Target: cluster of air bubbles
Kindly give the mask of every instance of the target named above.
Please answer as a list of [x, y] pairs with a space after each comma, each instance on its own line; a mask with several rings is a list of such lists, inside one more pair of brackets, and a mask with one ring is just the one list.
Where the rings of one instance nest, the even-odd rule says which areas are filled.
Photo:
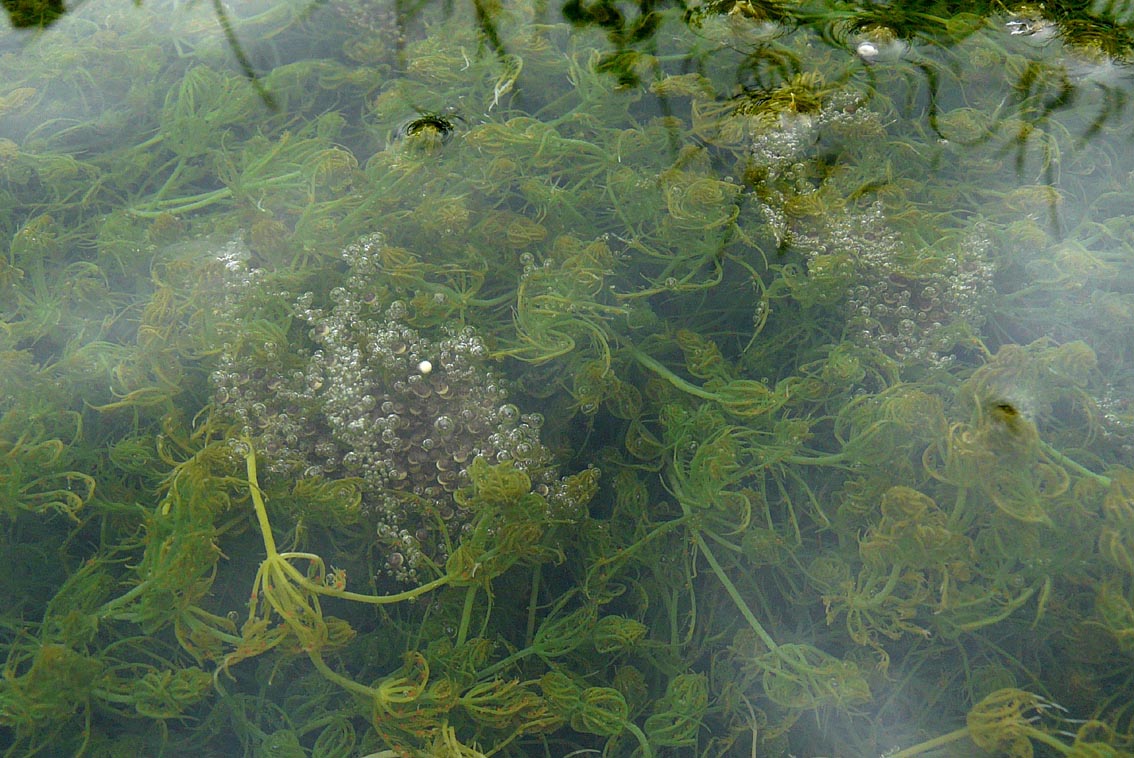
[[394, 7], [365, 0], [333, 0], [329, 4], [348, 24], [351, 29], [358, 30], [358, 34], [344, 43], [344, 53], [354, 61], [371, 64], [392, 59], [398, 51], [404, 48], [406, 41], [403, 24]]
[[821, 234], [810, 240], [809, 258], [834, 257], [846, 263], [845, 303], [848, 333], [857, 343], [876, 348], [906, 364], [941, 366], [953, 361], [956, 349], [972, 339], [982, 325], [993, 293], [992, 243], [979, 227], [931, 249], [909, 255], [902, 240], [887, 224], [882, 207], [876, 204], [864, 209], [847, 210], [828, 220]]
[[1130, 382], [1114, 384], [1109, 382], [1097, 401], [1099, 416], [1103, 437], [1110, 443], [1117, 446], [1127, 457], [1134, 453], [1134, 400], [1130, 400], [1134, 395]]
[[866, 135], [878, 132], [881, 128], [877, 113], [863, 106], [863, 97], [850, 89], [843, 89], [827, 94], [822, 105], [816, 112], [783, 111], [775, 127], [752, 129], [748, 150], [752, 164], [774, 179], [814, 151], [816, 144], [822, 137], [855, 134]]
[[[827, 87], [821, 80], [799, 77], [790, 84], [819, 101], [818, 107], [780, 109], [777, 123], [767, 118], [750, 118], [748, 179], [759, 186], [757, 196], [763, 221], [779, 246], [801, 252], [803, 259], [801, 266], [784, 266], [785, 277], [797, 300], [805, 306], [845, 304], [847, 325], [851, 338], [908, 364], [939, 366], [952, 361], [959, 346], [971, 339], [983, 324], [993, 290], [992, 243], [980, 226], [935, 243], [930, 249], [911, 250], [889, 224], [881, 202], [865, 206], [840, 202], [816, 183], [813, 155], [819, 146], [846, 138], [858, 141], [886, 132], [878, 114], [867, 107], [863, 96], [849, 87]], [[877, 58], [883, 41], [898, 43], [895, 37], [875, 28], [876, 39], [860, 38], [874, 46], [859, 50], [860, 55]], [[767, 313], [756, 313], [754, 323], [760, 323]]]
[[[329, 303], [317, 305], [314, 293], [291, 295], [295, 317], [305, 330], [291, 345], [266, 353], [261, 342], [228, 341], [212, 380], [216, 410], [239, 425], [240, 433], [253, 441], [268, 473], [290, 476], [356, 477], [364, 481], [363, 509], [385, 551], [388, 573], [402, 581], [415, 582], [423, 565], [444, 563], [447, 546], [469, 525], [472, 516], [454, 502], [452, 492], [468, 483], [467, 468], [478, 456], [492, 463], [510, 461], [529, 475], [536, 490], [552, 501], [563, 484], [555, 475], [549, 452], [539, 439], [543, 419], [538, 413], [525, 413], [509, 401], [504, 385], [487, 366], [488, 349], [472, 328], [440, 329], [428, 336], [406, 324], [410, 307], [402, 300], [385, 302], [375, 294], [375, 283], [381, 281], [381, 238], [375, 234], [348, 247], [343, 254], [350, 268], [346, 281], [329, 291]], [[237, 270], [229, 307], [252, 295], [254, 274]]]

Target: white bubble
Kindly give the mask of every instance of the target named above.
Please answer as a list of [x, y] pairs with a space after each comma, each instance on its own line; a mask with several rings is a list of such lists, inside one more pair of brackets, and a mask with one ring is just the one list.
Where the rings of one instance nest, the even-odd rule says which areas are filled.
[[856, 48], [856, 54], [865, 61], [871, 61], [876, 59], [879, 55], [879, 49], [872, 42], [864, 41], [858, 44]]

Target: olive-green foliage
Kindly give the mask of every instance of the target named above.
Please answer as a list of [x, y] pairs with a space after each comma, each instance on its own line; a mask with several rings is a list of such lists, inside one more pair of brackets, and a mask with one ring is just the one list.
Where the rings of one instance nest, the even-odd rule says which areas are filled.
[[[1130, 35], [1109, 5], [1092, 17], [1058, 4], [1018, 8], [734, 2], [710, 3], [687, 12], [567, 5], [567, 25], [535, 3], [387, 7], [348, 1], [249, 9], [230, 19], [205, 6], [79, 11], [41, 41], [0, 59], [0, 517], [1, 748], [6, 755], [163, 754], [316, 756], [690, 756], [927, 754], [939, 750], [1126, 756], [1134, 737], [1134, 473], [1130, 472], [1134, 291], [1129, 150], [1111, 139], [1130, 89], [1109, 71], [1130, 59]], [[335, 385], [302, 373], [326, 343], [316, 318], [350, 295], [380, 314], [397, 301], [406, 325], [428, 340], [465, 326], [477, 335], [515, 406], [541, 414], [556, 473], [473, 455], [441, 508], [418, 497], [447, 544], [408, 587], [389, 579], [386, 550], [364, 506], [367, 482], [328, 471], [266, 472], [250, 421], [221, 415], [209, 376], [223, 354], [250, 357], [236, 383], [270, 398], [269, 370], [321, 400]], [[349, 283], [339, 251], [362, 234], [373, 234], [373, 281]], [[232, 39], [259, 40], [236, 66], [227, 63]], [[170, 23], [173, 33], [157, 42], [145, 29]], [[1008, 28], [1053, 36], [1047, 46]]]

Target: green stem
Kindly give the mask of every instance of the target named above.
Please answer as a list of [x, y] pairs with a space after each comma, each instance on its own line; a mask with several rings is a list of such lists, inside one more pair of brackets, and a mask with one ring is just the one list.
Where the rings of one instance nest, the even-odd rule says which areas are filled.
[[1046, 733], [1038, 729], [1030, 728], [1026, 728], [1025, 731], [1030, 738], [1043, 743], [1054, 749], [1063, 755], [1070, 755], [1072, 752], [1072, 748], [1052, 735]]
[[[858, 610], [872, 609], [880, 606], [891, 594], [896, 587], [901, 574], [901, 564], [895, 564], [885, 584], [878, 592], [864, 600], [857, 602], [852, 602], [852, 607]], [[869, 586], [864, 590], [869, 591]]]
[[964, 727], [945, 734], [910, 747], [890, 755], [889, 758], [910, 758], [951, 743], [968, 736], [969, 732], [968, 728]]
[[[227, 186], [215, 190], [188, 197], [152, 201], [142, 208], [130, 211], [133, 216], [141, 218], [154, 218], [165, 213], [178, 214], [200, 209], [229, 198], [233, 195], [233, 188]], [[287, 182], [302, 177], [301, 172], [296, 171], [253, 182], [240, 188], [246, 193]]]
[[414, 599], [422, 595], [449, 584], [453, 577], [446, 575], [430, 582], [402, 592], [389, 595], [371, 595], [342, 590], [313, 582], [293, 565], [287, 561], [294, 554], [284, 553], [277, 555], [282, 559], [282, 564], [294, 582], [308, 591], [322, 595], [332, 597], [375, 605], [390, 604]]
[[679, 390], [703, 399], [717, 402], [721, 400], [720, 396], [691, 383], [677, 375], [658, 361], [634, 347], [630, 347], [629, 352], [640, 364], [657, 374]]
[[536, 652], [534, 645], [530, 645], [509, 655], [493, 664], [481, 670], [478, 674], [480, 680], [485, 681], [491, 678], [498, 672], [506, 668], [512, 664]]
[[694, 539], [699, 549], [705, 557], [714, 573], [720, 581], [738, 609], [769, 650], [775, 651], [779, 646], [762, 626], [743, 599], [738, 590], [725, 573], [703, 538], [699, 533], [694, 533]]
[[639, 727], [631, 721], [627, 720], [624, 725], [626, 729], [632, 733], [638, 741], [641, 747], [644, 758], [652, 758], [653, 754], [652, 749], [646, 737]]
[[139, 595], [143, 594], [149, 587], [151, 580], [145, 580], [122, 595], [107, 602], [99, 608], [96, 615], [100, 618], [107, 618], [111, 612], [129, 602]]
[[[154, 206], [170, 205], [167, 207], [154, 210], [131, 210], [131, 215], [140, 218], [155, 218], [166, 213], [174, 215], [184, 213], [206, 207], [231, 196], [232, 192], [230, 188], [226, 187], [188, 198], [179, 198], [168, 200], [160, 200], [149, 205]], [[175, 203], [182, 203], [180, 206]]]
[[976, 621], [958, 625], [957, 628], [964, 632], [971, 632], [1000, 622], [1005, 619], [1021, 607], [1036, 591], [1036, 587], [1031, 587], [1026, 590], [1018, 597], [1014, 599], [999, 613], [994, 616], [980, 619]]
[[349, 691], [375, 700], [380, 699], [380, 693], [375, 689], [354, 681], [336, 672], [327, 665], [318, 651], [309, 649], [308, 656], [314, 666], [324, 677]]
[[261, 532], [267, 557], [278, 556], [277, 550], [266, 508], [258, 482], [256, 457], [251, 442], [245, 439], [244, 444], [248, 447], [245, 455], [246, 467], [250, 494]]
[[526, 630], [525, 637], [525, 645], [530, 646], [534, 640], [534, 636], [537, 620], [536, 618], [538, 609], [538, 595], [541, 582], [542, 569], [542, 564], [536, 564], [529, 599]]
[[288, 561], [293, 558], [314, 559], [315, 555], [299, 553], [288, 553], [280, 554], [277, 549], [266, 508], [258, 482], [256, 458], [251, 443], [245, 439], [248, 451], [245, 455], [249, 489], [261, 532], [266, 554], [265, 563], [271, 560], [278, 563], [295, 584], [312, 593], [370, 604], [390, 604], [413, 599], [450, 583], [453, 578], [448, 574], [430, 582], [402, 592], [389, 595], [371, 595], [341, 590], [314, 582]]
[[962, 522], [965, 512], [965, 508], [967, 501], [967, 495], [968, 489], [964, 487], [959, 487], [957, 491], [957, 496], [951, 513], [946, 526], [952, 531], [957, 531], [962, 528]]
[[831, 454], [814, 456], [788, 456], [784, 458], [784, 462], [797, 465], [833, 465], [841, 463], [845, 461], [847, 457], [846, 452], [840, 452]]
[[1095, 481], [1106, 488], [1110, 488], [1111, 478], [1095, 473], [1057, 450], [1047, 443], [1041, 440], [1039, 444], [1042, 450], [1049, 456], [1054, 459], [1062, 465], [1074, 471]]
[[462, 646], [466, 640], [472, 614], [473, 606], [477, 592], [477, 588], [475, 584], [470, 584], [466, 589], [465, 600], [460, 621], [456, 643], [456, 646]]

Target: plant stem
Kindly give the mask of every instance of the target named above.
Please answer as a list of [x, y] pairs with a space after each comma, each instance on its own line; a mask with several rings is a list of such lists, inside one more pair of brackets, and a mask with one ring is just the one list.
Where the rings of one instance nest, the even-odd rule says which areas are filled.
[[924, 753], [947, 744], [951, 743], [968, 736], [969, 732], [967, 726], [953, 731], [902, 750], [889, 756], [889, 758], [910, 758]]
[[736, 587], [728, 578], [703, 538], [699, 533], [694, 533], [694, 539], [699, 549], [704, 555], [714, 573], [718, 578], [733, 601], [750, 626], [757, 634], [768, 649], [773, 651], [777, 649], [778, 645], [762, 626], [743, 599]]

